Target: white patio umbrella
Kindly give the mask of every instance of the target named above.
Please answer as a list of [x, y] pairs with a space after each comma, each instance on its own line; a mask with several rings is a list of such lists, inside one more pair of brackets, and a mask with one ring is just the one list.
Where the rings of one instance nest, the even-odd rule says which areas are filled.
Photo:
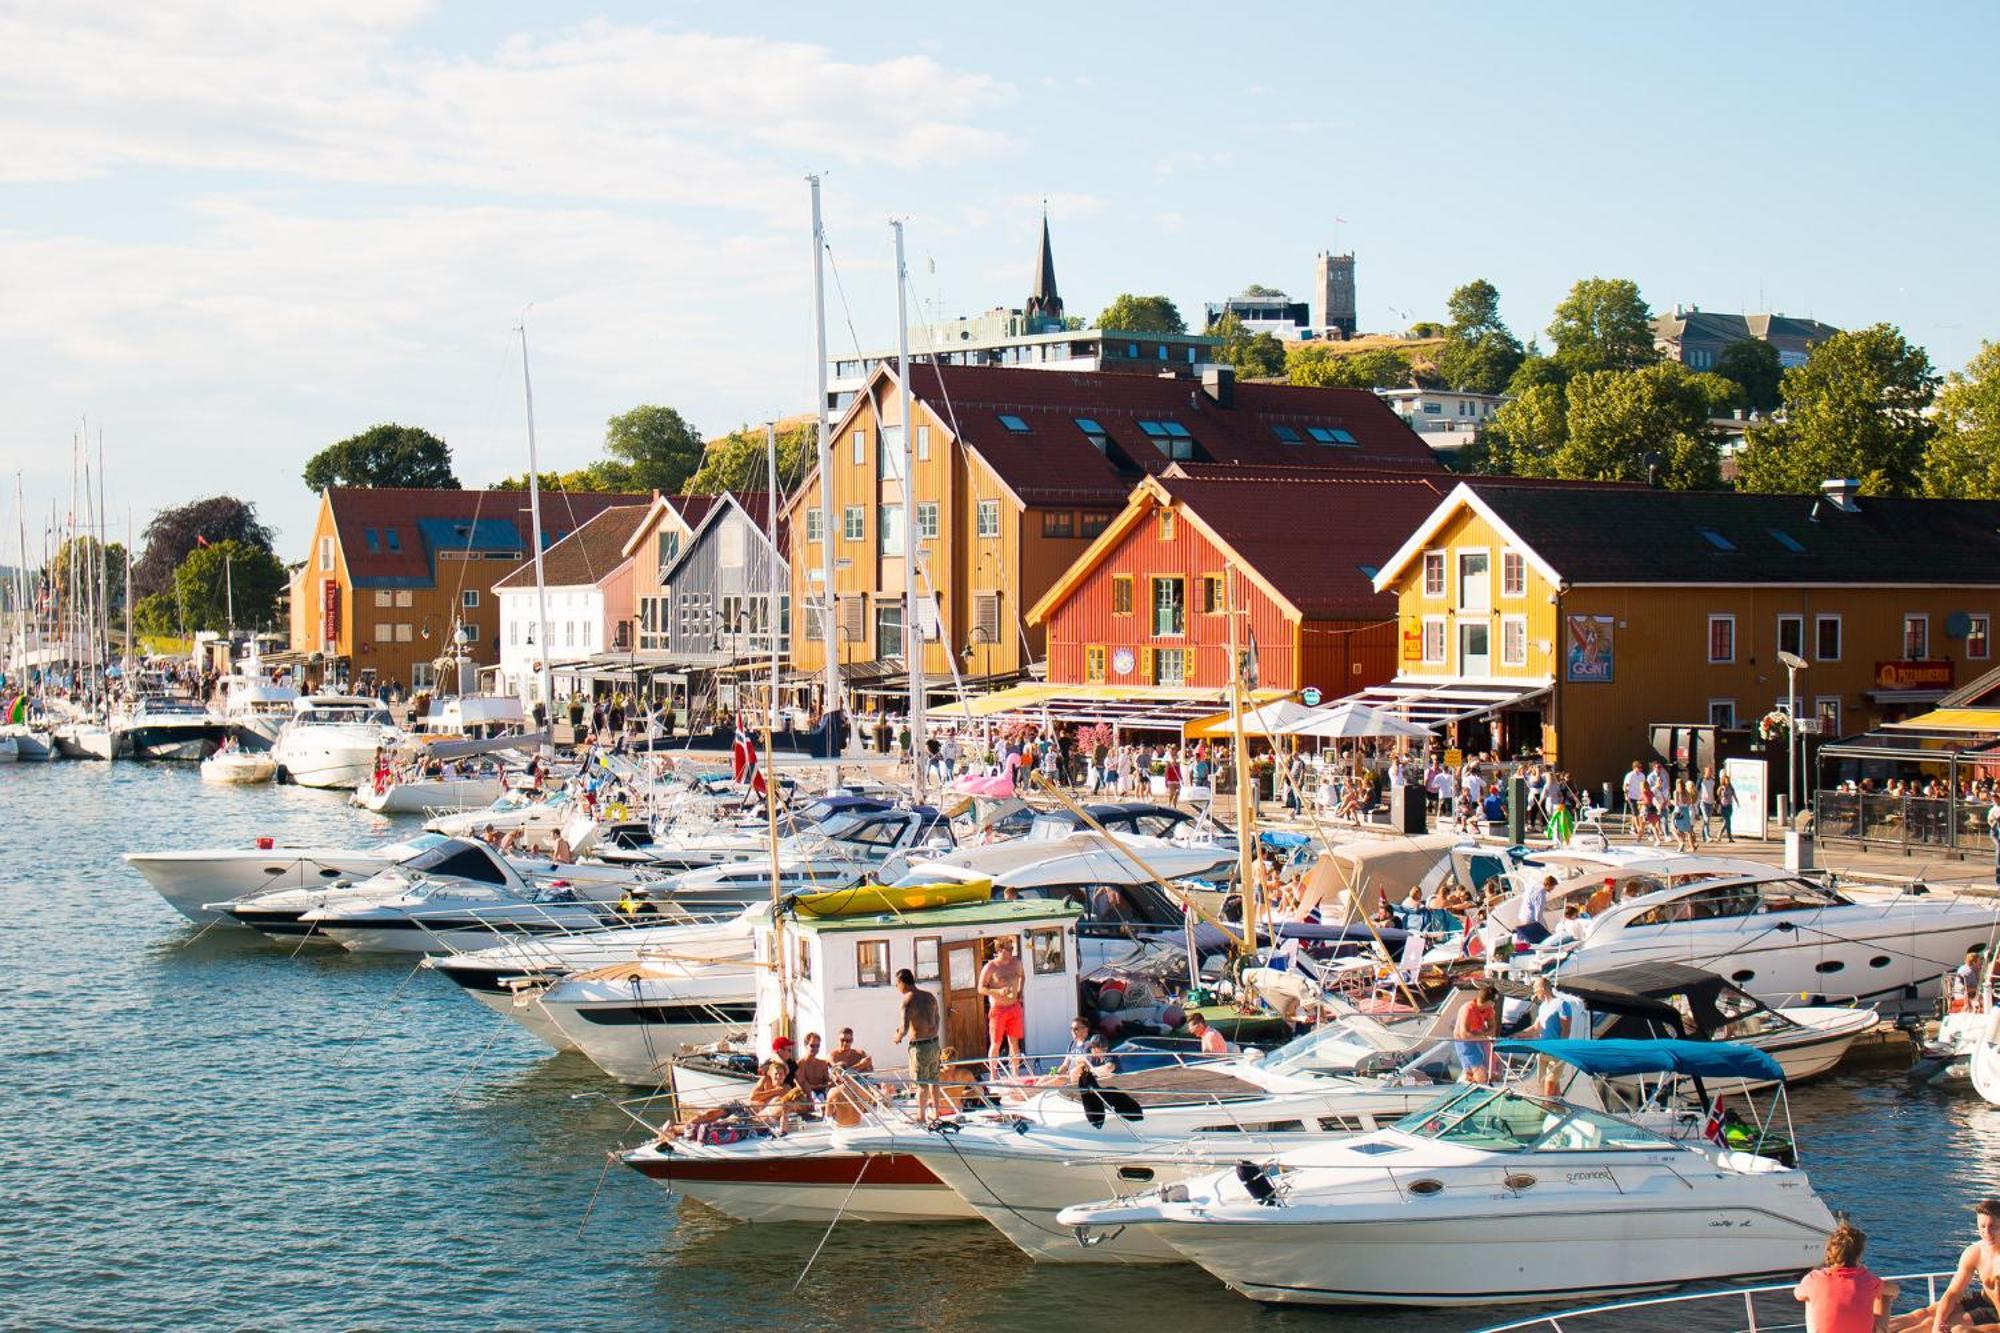
[[[1244, 735], [1271, 736], [1290, 733], [1291, 724], [1311, 717], [1316, 710], [1290, 698], [1281, 698], [1252, 709], [1245, 710], [1241, 716]], [[1223, 734], [1228, 730], [1224, 725]]]
[[1295, 718], [1279, 728], [1279, 734], [1334, 739], [1428, 739], [1432, 735], [1428, 728], [1396, 717], [1355, 700], [1345, 700], [1322, 708], [1307, 710], [1305, 716]]

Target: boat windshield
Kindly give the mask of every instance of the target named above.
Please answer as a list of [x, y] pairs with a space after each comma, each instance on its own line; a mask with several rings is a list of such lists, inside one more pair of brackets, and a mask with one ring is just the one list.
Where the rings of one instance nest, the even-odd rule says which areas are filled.
[[1369, 1056], [1385, 1052], [1400, 1052], [1406, 1049], [1406, 1044], [1371, 1020], [1357, 1016], [1350, 1016], [1306, 1033], [1263, 1055], [1258, 1062], [1262, 1068], [1278, 1073], [1303, 1076], [1350, 1073]]
[[487, 849], [452, 840], [422, 852], [401, 865], [405, 870], [418, 874], [470, 879], [488, 883], [503, 884], [507, 882], [506, 876]]
[[360, 707], [337, 707], [320, 706], [310, 708], [299, 714], [295, 720], [306, 725], [343, 725], [364, 724], [393, 725], [386, 709], [368, 709]]
[[1674, 1146], [1669, 1141], [1623, 1120], [1553, 1099], [1533, 1098], [1512, 1090], [1473, 1085], [1399, 1121], [1395, 1128], [1411, 1135], [1470, 1148], [1501, 1152], [1576, 1152], [1647, 1150]]

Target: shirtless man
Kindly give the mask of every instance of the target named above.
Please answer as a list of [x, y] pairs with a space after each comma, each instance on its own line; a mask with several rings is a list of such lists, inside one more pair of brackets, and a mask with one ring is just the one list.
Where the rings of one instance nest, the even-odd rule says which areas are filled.
[[874, 1071], [872, 1059], [866, 1052], [855, 1047], [853, 1028], [842, 1028], [837, 1035], [835, 1048], [828, 1058], [829, 1063], [836, 1069], [849, 1074], [870, 1073]]
[[982, 969], [978, 982], [978, 991], [989, 1003], [989, 1048], [987, 1057], [990, 1077], [1000, 1078], [999, 1057], [1004, 1046], [1012, 1046], [1008, 1064], [1011, 1075], [1017, 1082], [1022, 1076], [1021, 1062], [1025, 1037], [1025, 1008], [1022, 997], [1025, 979], [1023, 967], [1015, 952], [1015, 939], [1004, 935], [997, 942], [998, 952]]
[[923, 1120], [941, 1119], [943, 1114], [938, 1089], [940, 1066], [939, 1036], [940, 1020], [939, 1004], [934, 996], [918, 987], [912, 969], [902, 967], [895, 975], [895, 985], [902, 996], [900, 1023], [891, 1040], [899, 1044], [907, 1041], [909, 1048], [908, 1074], [917, 1085], [918, 1115]]
[[[1951, 1329], [2000, 1327], [2000, 1314], [1996, 1314], [1993, 1293], [2000, 1290], [2000, 1198], [1986, 1198], [1974, 1207], [1978, 1240], [1964, 1250], [1952, 1280], [1936, 1304], [1889, 1321], [1890, 1333], [1944, 1333]], [[1967, 1290], [1976, 1277], [1982, 1293], [1967, 1300]]]

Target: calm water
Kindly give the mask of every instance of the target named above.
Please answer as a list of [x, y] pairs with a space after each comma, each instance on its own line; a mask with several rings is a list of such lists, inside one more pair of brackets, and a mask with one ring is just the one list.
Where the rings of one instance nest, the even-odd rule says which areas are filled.
[[[615, 1087], [577, 1056], [556, 1056], [426, 972], [311, 948], [300, 954], [237, 930], [198, 934], [117, 859], [122, 851], [238, 842], [260, 832], [362, 844], [388, 828], [321, 791], [205, 787], [190, 769], [57, 763], [0, 772], [0, 1326], [29, 1328], [738, 1328], [755, 1322], [795, 1328], [1352, 1327], [1395, 1333], [1474, 1326], [1478, 1316], [1263, 1311], [1190, 1270], [1039, 1269], [980, 1226], [838, 1227], [798, 1293], [791, 1291], [821, 1234], [820, 1227], [734, 1225], [604, 1160], [627, 1137]], [[1799, 1092], [1793, 1110], [1816, 1184], [1875, 1238], [1869, 1256], [1880, 1270], [1946, 1266], [1967, 1232], [1969, 1202], [1999, 1189], [2000, 1116], [1967, 1093], [1908, 1092], [1898, 1072], [1866, 1070]]]

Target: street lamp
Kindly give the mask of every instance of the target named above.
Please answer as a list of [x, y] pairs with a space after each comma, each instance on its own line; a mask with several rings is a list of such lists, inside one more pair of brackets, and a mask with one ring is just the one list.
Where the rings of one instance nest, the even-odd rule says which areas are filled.
[[1798, 704], [1797, 672], [1808, 669], [1809, 663], [1797, 654], [1781, 650], [1778, 655], [1781, 663], [1787, 670], [1788, 682], [1788, 710], [1790, 718], [1788, 734], [1788, 808], [1796, 827], [1799, 792], [1799, 749], [1802, 745], [1801, 726]]

